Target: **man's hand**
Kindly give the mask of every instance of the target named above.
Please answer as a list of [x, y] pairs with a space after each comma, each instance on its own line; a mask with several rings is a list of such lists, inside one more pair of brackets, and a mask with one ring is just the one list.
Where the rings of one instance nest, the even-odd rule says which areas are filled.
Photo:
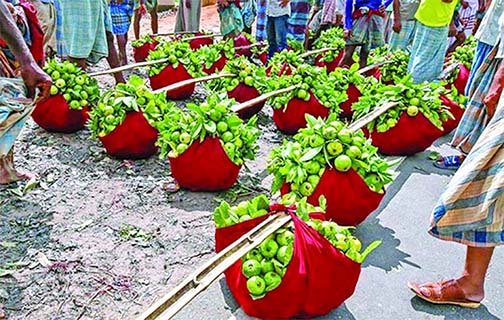
[[191, 0], [185, 0], [185, 7], [189, 9], [191, 9], [192, 5]]
[[466, 9], [469, 5], [469, 3], [467, 1], [461, 0], [460, 3], [461, 4], [462, 8]]
[[282, 8], [287, 6], [289, 4], [290, 0], [280, 0], [280, 5]]
[[229, 2], [226, 0], [218, 0], [218, 4], [219, 3], [221, 7], [225, 8], [229, 6]]
[[344, 39], [347, 40], [351, 37], [352, 33], [352, 30], [350, 29], [346, 29], [348, 30], [344, 30]]
[[400, 33], [400, 32], [402, 28], [402, 27], [401, 23], [399, 19], [395, 19], [397, 20], [394, 20], [394, 23], [392, 28], [394, 32], [399, 33]]
[[42, 101], [48, 98], [50, 93], [50, 89], [52, 82], [50, 77], [44, 72], [40, 68], [34, 61], [33, 63], [22, 65], [20, 69], [21, 75], [25, 84], [28, 89], [28, 97], [35, 97], [35, 89], [39, 88], [40, 92], [36, 102]]

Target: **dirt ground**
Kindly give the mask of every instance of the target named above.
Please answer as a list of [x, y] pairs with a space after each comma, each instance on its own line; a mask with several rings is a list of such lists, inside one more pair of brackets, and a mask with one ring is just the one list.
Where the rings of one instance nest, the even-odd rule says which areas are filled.
[[[130, 318], [142, 311], [158, 297], [174, 286], [197, 266], [213, 254], [214, 242], [214, 229], [211, 214], [219, 199], [239, 201], [268, 190], [270, 182], [265, 171], [265, 159], [272, 146], [281, 142], [283, 138], [275, 129], [269, 115], [261, 112], [259, 125], [263, 133], [259, 142], [261, 148], [256, 160], [247, 163], [247, 168], [242, 168], [237, 186], [225, 193], [194, 193], [181, 190], [177, 192], [170, 191], [173, 183], [167, 161], [156, 157], [142, 161], [117, 161], [107, 156], [99, 141], [91, 139], [88, 129], [69, 135], [47, 133], [30, 120], [15, 146], [16, 165], [39, 174], [37, 181], [0, 187], [0, 300], [8, 319], [117, 319]], [[206, 7], [202, 13], [202, 28], [218, 32], [218, 18], [215, 7]], [[164, 12], [160, 19], [160, 32], [170, 32], [174, 24], [174, 13]], [[113, 86], [112, 77], [99, 78], [103, 88]], [[206, 92], [199, 86], [193, 99], [204, 98]], [[144, 32], [151, 23], [147, 17], [142, 23]], [[104, 62], [96, 68], [105, 67]]]

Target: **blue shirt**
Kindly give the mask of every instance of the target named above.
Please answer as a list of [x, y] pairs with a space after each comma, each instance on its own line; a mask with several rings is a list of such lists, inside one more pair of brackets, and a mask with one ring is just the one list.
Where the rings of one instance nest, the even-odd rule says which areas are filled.
[[[352, 21], [352, 15], [354, 11], [359, 8], [366, 7], [372, 10], [378, 10], [382, 4], [386, 7], [388, 7], [394, 0], [386, 0], [382, 3], [382, 0], [346, 0], [345, 13], [345, 29], [348, 30], [352, 29], [353, 24]], [[353, 5], [355, 1], [355, 6]]]

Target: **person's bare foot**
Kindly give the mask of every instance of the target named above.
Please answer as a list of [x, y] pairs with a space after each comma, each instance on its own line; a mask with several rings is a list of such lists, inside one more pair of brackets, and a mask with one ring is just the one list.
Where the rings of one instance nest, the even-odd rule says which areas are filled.
[[465, 294], [465, 295], [468, 300], [475, 301], [482, 301], [484, 297], [484, 289], [481, 284], [475, 283], [467, 276], [463, 275], [460, 278], [456, 279], [457, 282]]
[[0, 184], [8, 184], [19, 181], [29, 180], [37, 177], [36, 174], [23, 170], [17, 170], [13, 168], [9, 167], [2, 167], [4, 168], [0, 168]]

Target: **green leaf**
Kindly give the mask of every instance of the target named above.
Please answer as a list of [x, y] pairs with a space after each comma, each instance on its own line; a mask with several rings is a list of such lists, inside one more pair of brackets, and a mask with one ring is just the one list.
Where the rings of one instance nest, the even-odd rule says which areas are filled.
[[324, 146], [319, 146], [321, 147], [313, 148], [309, 149], [300, 159], [300, 162], [305, 162], [309, 161], [319, 154], [322, 151], [323, 147]]

